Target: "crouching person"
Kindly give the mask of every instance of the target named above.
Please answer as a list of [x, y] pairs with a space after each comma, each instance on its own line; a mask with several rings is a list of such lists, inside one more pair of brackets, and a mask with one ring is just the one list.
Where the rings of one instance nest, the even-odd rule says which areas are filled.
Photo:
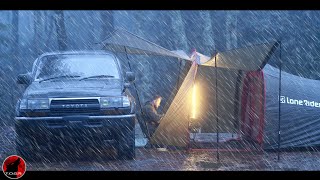
[[[146, 102], [146, 104], [144, 105], [145, 121], [147, 125], [149, 132], [150, 138], [153, 135], [160, 123], [164, 115], [163, 114], [159, 114], [158, 111], [157, 111], [161, 103], [162, 97], [158, 95], [157, 95], [150, 101]], [[151, 145], [149, 141], [145, 147], [148, 148], [156, 148], [159, 150], [166, 150], [166, 146], [165, 145], [157, 144], [153, 144]]]
[[156, 95], [151, 101], [147, 101], [144, 106], [143, 109], [145, 119], [144, 119], [147, 124], [149, 131], [151, 137], [160, 123], [161, 120], [164, 115], [163, 114], [159, 114], [158, 111], [157, 111], [161, 103], [162, 97], [158, 95]]

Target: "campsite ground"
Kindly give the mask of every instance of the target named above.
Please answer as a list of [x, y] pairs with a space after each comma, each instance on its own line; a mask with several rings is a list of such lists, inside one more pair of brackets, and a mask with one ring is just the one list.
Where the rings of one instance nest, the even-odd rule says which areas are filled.
[[[176, 151], [159, 151], [152, 149], [137, 148], [137, 155], [135, 160], [127, 161], [111, 159], [107, 160], [88, 160], [78, 159], [74, 161], [67, 160], [62, 160], [58, 162], [42, 163], [33, 163], [27, 162], [28, 170], [43, 171], [63, 171], [67, 170], [74, 171], [91, 171], [120, 170], [152, 171], [165, 170], [183, 171], [184, 170], [206, 170], [210, 171], [221, 170], [270, 170], [274, 171], [283, 170], [320, 170], [320, 152], [283, 152], [281, 155], [281, 159], [278, 163], [276, 153], [265, 152], [260, 154], [255, 153], [231, 152], [224, 152], [220, 154], [220, 162], [217, 161], [215, 152], [201, 151], [194, 152]], [[13, 127], [0, 127], [0, 163], [9, 155], [15, 154], [15, 146], [14, 142], [15, 134]]]

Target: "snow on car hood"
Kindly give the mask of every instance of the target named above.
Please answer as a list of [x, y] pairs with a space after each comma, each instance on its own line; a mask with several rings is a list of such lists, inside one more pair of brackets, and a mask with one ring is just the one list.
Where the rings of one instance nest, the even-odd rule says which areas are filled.
[[24, 95], [24, 98], [43, 98], [64, 97], [89, 97], [112, 96], [120, 96], [122, 93], [122, 88], [121, 84], [119, 80], [86, 80], [80, 81], [76, 79], [74, 80], [52, 81], [47, 81], [39, 83], [40, 82], [33, 82], [27, 89]]

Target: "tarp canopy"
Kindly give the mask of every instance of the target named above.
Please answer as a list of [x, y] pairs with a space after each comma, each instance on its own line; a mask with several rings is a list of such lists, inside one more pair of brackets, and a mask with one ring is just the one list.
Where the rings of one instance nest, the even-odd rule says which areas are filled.
[[[217, 67], [240, 70], [248, 71], [252, 71], [262, 69], [268, 60], [279, 44], [277, 41], [249, 46], [226, 51], [222, 52], [217, 52], [213, 57], [209, 57], [198, 52], [196, 52], [198, 60], [198, 64], [206, 66], [214, 67], [216, 65]], [[192, 57], [190, 57], [182, 50], [169, 50], [145, 39], [126, 30], [121, 28], [117, 28], [102, 42], [98, 45], [102, 46], [99, 48], [115, 52], [125, 53], [132, 54], [149, 55], [153, 55], [173, 57], [186, 60], [192, 61], [196, 60]], [[215, 65], [215, 60], [217, 62]]]
[[154, 43], [147, 40], [128, 31], [121, 28], [116, 28], [101, 44], [100, 42], [101, 47], [99, 48], [115, 52], [126, 53], [130, 54], [151, 55], [167, 56], [172, 57], [188, 60], [190, 60], [189, 56], [184, 52], [181, 50], [175, 51], [171, 51]]
[[219, 52], [207, 62], [201, 63], [201, 65], [215, 67], [215, 61], [217, 61], [216, 66], [221, 68], [236, 69], [236, 70], [253, 71], [258, 70], [263, 68], [267, 62], [270, 57], [276, 49], [279, 44], [278, 42], [274, 41], [275, 42], [271, 42], [250, 46], [236, 49], [230, 50], [223, 52]]

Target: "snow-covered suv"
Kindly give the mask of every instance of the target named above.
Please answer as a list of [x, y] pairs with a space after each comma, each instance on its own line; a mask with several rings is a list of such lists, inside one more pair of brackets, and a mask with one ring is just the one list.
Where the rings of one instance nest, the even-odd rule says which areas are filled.
[[135, 112], [134, 99], [131, 95], [129, 89], [130, 83], [136, 78], [132, 72], [126, 72], [125, 78], [122, 74], [121, 67], [118, 60], [114, 54], [104, 51], [75, 51], [67, 52], [47, 53], [42, 55], [34, 61], [32, 72], [19, 75], [16, 83], [28, 85], [22, 97], [17, 104], [16, 111], [15, 126], [17, 134], [17, 152], [24, 158], [29, 159], [33, 159], [39, 154], [47, 154], [48, 150], [60, 153], [86, 149], [90, 148], [103, 155], [104, 149], [110, 149], [110, 146], [115, 147], [119, 158], [132, 159], [135, 157], [135, 135], [134, 131], [135, 119]]

